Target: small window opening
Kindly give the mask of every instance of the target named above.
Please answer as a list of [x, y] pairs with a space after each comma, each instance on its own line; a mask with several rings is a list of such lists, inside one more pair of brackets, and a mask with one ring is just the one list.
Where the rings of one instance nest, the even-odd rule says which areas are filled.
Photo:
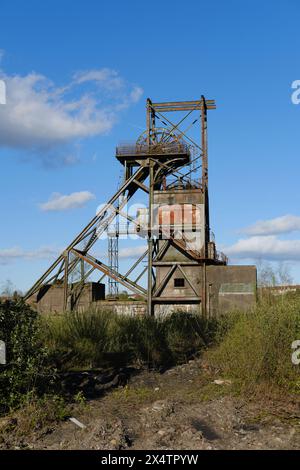
[[184, 278], [175, 278], [174, 281], [174, 287], [176, 288], [185, 287], [185, 282]]

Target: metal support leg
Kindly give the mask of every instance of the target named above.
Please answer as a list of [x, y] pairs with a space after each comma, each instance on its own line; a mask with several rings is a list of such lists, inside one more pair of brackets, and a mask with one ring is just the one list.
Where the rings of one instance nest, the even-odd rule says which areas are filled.
[[153, 163], [151, 160], [149, 163], [150, 167], [149, 174], [150, 181], [149, 182], [149, 217], [148, 224], [149, 222], [148, 231], [148, 300], [148, 315], [153, 315], [152, 300], [152, 278], [153, 244], [152, 235], [153, 219], [153, 196], [154, 198], [153, 189]]
[[67, 310], [68, 304], [68, 279], [69, 261], [69, 251], [66, 251], [64, 255], [65, 260], [64, 277], [64, 302], [63, 304], [64, 308], [64, 312], [68, 311]]
[[205, 261], [203, 265], [202, 287], [202, 313], [203, 317], [207, 318], [207, 278], [206, 265]]

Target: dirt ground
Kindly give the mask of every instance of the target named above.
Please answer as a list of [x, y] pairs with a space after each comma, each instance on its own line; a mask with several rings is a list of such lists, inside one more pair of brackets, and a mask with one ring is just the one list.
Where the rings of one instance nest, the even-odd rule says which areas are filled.
[[300, 449], [300, 397], [283, 396], [276, 392], [268, 393], [262, 390], [246, 399], [235, 393], [235, 384], [218, 376], [215, 372], [210, 371], [203, 361], [193, 360], [187, 364], [175, 367], [163, 373], [144, 371], [131, 375], [126, 385], [115, 387], [105, 391], [100, 397], [88, 400], [86, 404], [73, 405], [72, 416], [86, 427], [81, 428], [68, 419], [19, 436], [14, 430], [2, 433], [1, 449], [142, 449], [150, 450], [225, 449]]

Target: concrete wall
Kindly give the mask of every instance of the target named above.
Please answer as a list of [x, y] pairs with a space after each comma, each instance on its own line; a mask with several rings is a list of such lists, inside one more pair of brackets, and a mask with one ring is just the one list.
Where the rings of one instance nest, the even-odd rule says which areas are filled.
[[249, 309], [255, 305], [256, 301], [256, 294], [257, 274], [255, 266], [215, 266], [207, 266], [207, 309], [211, 317], [212, 316], [216, 316], [234, 309], [245, 310]]
[[98, 301], [93, 304], [95, 308], [101, 310], [111, 312], [122, 315], [131, 316], [142, 316], [146, 314], [147, 310], [147, 306], [146, 302], [138, 301], [118, 301], [108, 300], [106, 301]]
[[[35, 295], [28, 299], [28, 303], [35, 307], [40, 313], [50, 313], [55, 312], [59, 313], [63, 311], [64, 305], [64, 288], [62, 284], [58, 284], [54, 285], [46, 285]], [[79, 310], [84, 310], [95, 302], [105, 298], [105, 284], [92, 283], [86, 283], [76, 303], [76, 308]], [[71, 309], [71, 301], [74, 305], [75, 300], [74, 296], [69, 296], [68, 303], [68, 309]]]
[[[185, 279], [185, 286], [181, 288], [179, 287], [174, 287], [174, 280], [177, 278], [185, 278], [179, 268], [176, 269], [163, 290], [160, 295], [161, 298], [171, 298], [169, 297], [177, 298], [186, 299], [202, 295], [201, 294], [202, 276], [202, 269], [198, 266], [181, 266], [181, 268], [193, 286], [196, 292], [195, 293], [193, 289], [189, 283]], [[157, 286], [161, 283], [170, 269], [170, 266], [158, 266], [157, 269]], [[164, 262], [166, 259], [164, 256]]]
[[[147, 314], [147, 306], [146, 302], [138, 301], [99, 301], [94, 304], [95, 308], [101, 310], [115, 313], [120, 315], [133, 316], [143, 316]], [[200, 306], [193, 304], [160, 304], [154, 306], [154, 312], [155, 316], [163, 316], [168, 315], [174, 312], [181, 311], [187, 313], [200, 313]]]
[[158, 304], [154, 305], [154, 315], [158, 317], [159, 316], [163, 316], [172, 314], [174, 312], [182, 312], [192, 314], [200, 314], [201, 312], [201, 305], [199, 304], [191, 303], [189, 304], [179, 303], [177, 304]]
[[[237, 309], [244, 311], [254, 306], [256, 302], [256, 266], [234, 266], [208, 265], [206, 268], [206, 288], [207, 296], [206, 301], [207, 312], [209, 316], [214, 317], [232, 310]], [[201, 266], [183, 266], [181, 267], [193, 286], [193, 289], [186, 280], [184, 288], [178, 288], [174, 287], [174, 278], [183, 278], [181, 271], [177, 268], [160, 294], [159, 305], [155, 305], [155, 312], [169, 311], [181, 308], [185, 311], [200, 311], [202, 301], [202, 282], [204, 274], [204, 268]], [[171, 266], [161, 266], [157, 268], [157, 284], [158, 286], [169, 270]], [[198, 296], [201, 299], [195, 305], [191, 305], [192, 299]], [[170, 305], [172, 298], [175, 305]], [[167, 300], [169, 305], [165, 305]]]

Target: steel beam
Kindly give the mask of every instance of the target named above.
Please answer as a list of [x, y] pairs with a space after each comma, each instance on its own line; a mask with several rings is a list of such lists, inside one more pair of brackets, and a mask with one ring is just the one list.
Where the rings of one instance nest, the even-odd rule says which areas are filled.
[[92, 266], [101, 271], [108, 276], [114, 279], [125, 287], [145, 297], [147, 296], [147, 291], [143, 288], [126, 277], [118, 272], [112, 270], [105, 264], [99, 260], [88, 254], [84, 254], [72, 248], [71, 252], [88, 263]]

